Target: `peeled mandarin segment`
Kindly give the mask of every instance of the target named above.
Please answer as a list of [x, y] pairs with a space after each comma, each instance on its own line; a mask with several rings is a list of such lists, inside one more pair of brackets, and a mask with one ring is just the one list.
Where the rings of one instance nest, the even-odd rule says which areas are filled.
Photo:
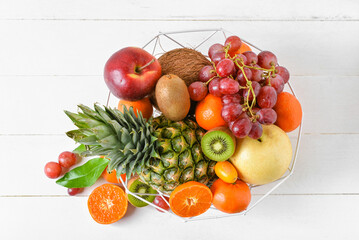
[[97, 222], [101, 224], [110, 224], [115, 222], [122, 218], [125, 214], [127, 210], [127, 199], [125, 194], [123, 190], [119, 187], [115, 185], [109, 184], [105, 184], [96, 188], [90, 195], [88, 199], [88, 208], [91, 215], [93, 219]]

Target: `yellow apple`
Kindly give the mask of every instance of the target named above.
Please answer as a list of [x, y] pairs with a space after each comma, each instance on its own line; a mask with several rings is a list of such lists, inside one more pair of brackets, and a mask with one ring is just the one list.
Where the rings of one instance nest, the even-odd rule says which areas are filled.
[[280, 178], [287, 170], [291, 162], [292, 156], [292, 148], [291, 143], [286, 133], [281, 129], [275, 125], [263, 125], [263, 134], [261, 138], [257, 140], [247, 137], [236, 140], [236, 150], [230, 159], [230, 160], [235, 167], [238, 173], [238, 177], [242, 180], [250, 184], [259, 185], [270, 183]]

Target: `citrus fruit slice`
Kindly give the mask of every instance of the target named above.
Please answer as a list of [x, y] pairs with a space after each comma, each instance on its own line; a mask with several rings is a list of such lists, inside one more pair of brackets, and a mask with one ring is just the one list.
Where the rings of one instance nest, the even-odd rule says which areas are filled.
[[170, 195], [170, 202], [169, 200], [171, 210], [177, 215], [183, 217], [192, 217], [197, 216], [205, 212], [210, 208], [212, 201], [212, 194], [210, 189], [205, 185], [201, 183], [193, 181], [191, 181], [177, 187]]
[[110, 224], [115, 222], [122, 218], [126, 214], [128, 204], [126, 195], [124, 191], [118, 186], [111, 184], [103, 184], [92, 191], [88, 199], [88, 208], [91, 215], [93, 219], [97, 222], [101, 224]]

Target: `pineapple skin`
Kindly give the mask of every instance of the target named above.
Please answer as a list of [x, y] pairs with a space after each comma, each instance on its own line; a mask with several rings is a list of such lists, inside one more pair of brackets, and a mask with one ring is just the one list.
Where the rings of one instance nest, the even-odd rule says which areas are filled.
[[201, 147], [201, 140], [205, 132], [196, 122], [188, 118], [181, 121], [171, 121], [166, 119], [163, 115], [152, 120], [152, 124], [154, 131], [154, 136], [158, 139], [155, 143], [156, 157], [151, 157], [145, 164], [140, 175], [140, 178], [157, 190], [164, 193], [169, 194], [178, 186], [189, 181], [197, 181], [206, 184], [215, 176], [214, 166], [216, 162], [208, 159], [203, 153]]

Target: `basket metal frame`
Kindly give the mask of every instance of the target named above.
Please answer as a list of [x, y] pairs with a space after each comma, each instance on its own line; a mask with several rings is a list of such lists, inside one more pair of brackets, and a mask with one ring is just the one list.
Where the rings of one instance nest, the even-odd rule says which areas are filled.
[[[245, 215], [261, 202], [269, 195], [281, 185], [293, 174], [297, 159], [299, 150], [300, 142], [302, 134], [303, 122], [303, 118], [298, 130], [298, 134], [296, 138], [296, 144], [294, 152], [291, 163], [286, 173], [282, 177], [272, 183], [276, 183], [273, 187], [255, 202], [252, 205], [251, 203], [249, 208], [239, 213], [229, 214], [214, 216], [200, 216], [185, 218], [180, 217], [175, 214], [170, 210], [166, 210], [152, 203], [141, 197], [141, 195], [153, 195], [160, 196], [167, 204], [169, 207], [169, 202], [164, 198], [169, 196], [163, 193], [158, 191], [158, 194], [142, 194], [131, 192], [127, 187], [127, 178], [125, 182], [120, 177], [120, 182], [125, 189], [126, 193], [169, 215], [173, 216], [180, 219], [184, 222], [196, 221], [209, 219], [213, 219], [243, 215]], [[141, 48], [145, 49], [154, 41], [156, 41], [152, 50], [152, 55], [154, 55], [156, 48], [159, 47], [165, 52], [162, 47], [160, 42], [160, 38], [164, 37], [172, 41], [181, 47], [187, 47], [183, 44], [177, 41], [173, 35], [185, 33], [189, 33], [210, 32], [210, 35], [204, 40], [196, 46], [191, 48], [196, 49], [211, 38], [213, 36], [218, 33], [222, 33], [225, 40], [227, 34], [236, 35], [222, 28], [218, 28], [216, 29], [208, 29], [188, 30], [180, 31], [164, 32], [160, 32]], [[263, 51], [253, 44], [241, 38], [241, 40], [253, 48], [257, 51]], [[287, 84], [292, 94], [298, 99], [293, 88], [289, 81]], [[250, 189], [256, 188], [265, 185], [249, 185]], [[212, 205], [208, 211], [219, 211]], [[107, 105], [108, 107], [111, 94], [109, 91], [109, 93], [106, 106]]]

